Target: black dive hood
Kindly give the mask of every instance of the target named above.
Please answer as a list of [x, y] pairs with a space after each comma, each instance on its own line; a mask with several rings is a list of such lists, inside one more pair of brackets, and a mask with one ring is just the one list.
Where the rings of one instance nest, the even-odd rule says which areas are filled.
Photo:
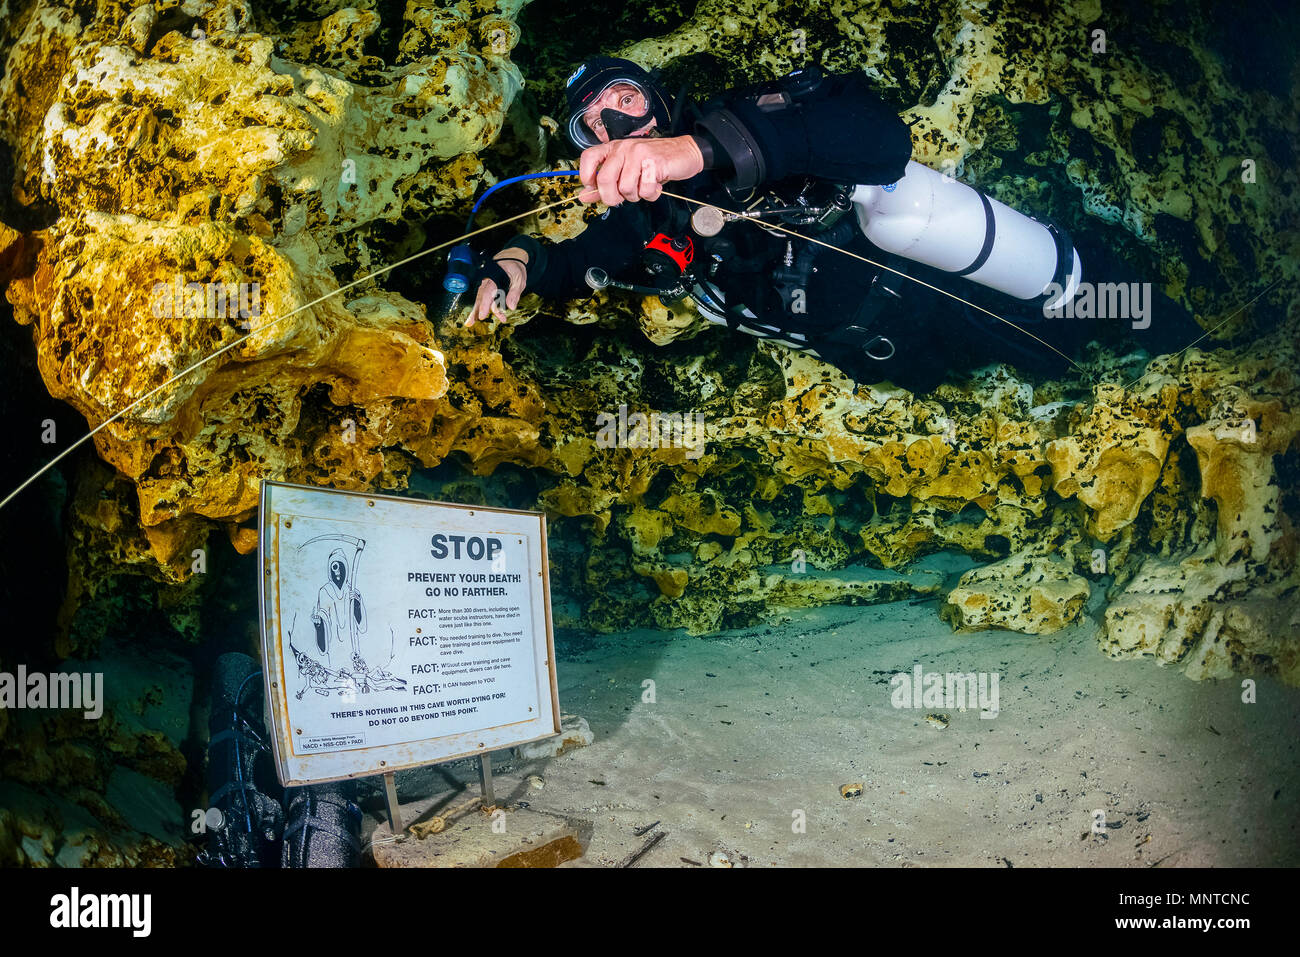
[[582, 64], [567, 79], [565, 92], [567, 115], [564, 126], [567, 137], [572, 145], [580, 151], [600, 143], [599, 137], [585, 122], [585, 110], [614, 83], [626, 83], [640, 91], [645, 99], [646, 109], [638, 114], [624, 113], [614, 109], [606, 109], [601, 112], [601, 119], [611, 139], [624, 138], [645, 126], [653, 117], [657, 129], [666, 132], [671, 122], [672, 107], [667, 96], [656, 82], [656, 74], [647, 71], [629, 60], [598, 56]]

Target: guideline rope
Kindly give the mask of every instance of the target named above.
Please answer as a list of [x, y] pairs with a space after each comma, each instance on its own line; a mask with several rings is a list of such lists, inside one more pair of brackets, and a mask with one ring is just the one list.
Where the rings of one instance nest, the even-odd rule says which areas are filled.
[[259, 325], [248, 333], [235, 339], [215, 352], [197, 361], [111, 415], [61, 452], [37, 471], [0, 502], [1, 509], [52, 467], [103, 429], [174, 383], [256, 335], [263, 333], [280, 323], [337, 295], [374, 278], [479, 234], [560, 205], [575, 201], [576, 196], [559, 200], [466, 233], [456, 238], [421, 251], [399, 261], [383, 267], [325, 294], [274, 319]]
[[[108, 417], [34, 473], [0, 502], [1, 509], [65, 457], [102, 430], [177, 381], [253, 337], [298, 314], [363, 283], [426, 256], [498, 227], [577, 200], [575, 194], [471, 231], [378, 269], [265, 323], [194, 363]], [[893, 273], [979, 311], [1018, 330], [1064, 358], [1091, 382], [1095, 381], [1092, 373], [1068, 355], [1017, 324], [960, 296], [864, 256], [773, 223], [763, 222], [760, 228], [773, 230], [832, 249], [845, 255]], [[1176, 358], [1250, 306], [1281, 282], [1280, 277], [1213, 328], [1175, 354]], [[694, 198], [663, 190], [663, 195], [726, 213], [733, 212]], [[1128, 389], [1150, 373], [1145, 373], [1123, 387]], [[534, 174], [501, 183], [512, 182], [545, 174]]]

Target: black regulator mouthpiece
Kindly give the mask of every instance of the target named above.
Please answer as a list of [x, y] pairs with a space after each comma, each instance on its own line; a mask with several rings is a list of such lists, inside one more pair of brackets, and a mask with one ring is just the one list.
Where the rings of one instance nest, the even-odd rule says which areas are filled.
[[600, 114], [602, 123], [611, 140], [627, 138], [635, 131], [647, 123], [653, 114], [648, 110], [640, 115], [630, 115], [611, 108], [605, 108]]

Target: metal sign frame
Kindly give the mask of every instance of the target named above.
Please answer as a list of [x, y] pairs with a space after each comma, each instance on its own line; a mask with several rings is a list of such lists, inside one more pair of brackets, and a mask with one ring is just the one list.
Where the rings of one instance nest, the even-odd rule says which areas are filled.
[[[489, 752], [550, 737], [561, 732], [550, 596], [546, 520], [544, 512], [502, 509], [268, 481], [263, 481], [260, 490], [258, 562], [260, 573], [259, 602], [267, 720], [277, 772], [283, 786], [295, 786], [381, 774], [468, 757], [488, 758]], [[288, 702], [293, 673], [286, 669], [286, 647], [280, 603], [280, 544], [285, 519], [301, 518], [345, 522], [345, 515], [379, 525], [453, 532], [525, 536], [538, 713], [527, 720], [403, 742], [313, 753], [295, 749]], [[337, 509], [334, 514], [324, 514], [319, 503], [321, 495], [332, 498]], [[291, 651], [288, 669], [296, 667]], [[540, 600], [534, 583], [540, 578]], [[427, 509], [428, 519], [415, 513]]]

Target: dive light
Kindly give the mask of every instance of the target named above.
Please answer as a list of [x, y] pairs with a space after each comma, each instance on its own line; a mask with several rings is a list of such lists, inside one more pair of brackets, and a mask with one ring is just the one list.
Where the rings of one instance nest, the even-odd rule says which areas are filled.
[[[453, 247], [448, 256], [447, 268], [442, 284], [445, 291], [451, 294], [454, 299], [468, 290], [477, 271], [477, 264], [474, 251], [466, 242]], [[475, 215], [488, 197], [501, 187], [525, 180], [550, 177], [578, 176], [580, 171], [570, 170], [527, 174], [503, 180], [486, 190], [473, 207], [467, 221], [465, 230], [467, 234], [472, 233]]]
[[470, 285], [470, 279], [475, 271], [475, 255], [472, 249], [468, 244], [462, 243], [453, 247], [449, 254], [446, 273], [442, 283], [444, 290], [454, 295], [459, 295], [467, 291]]

